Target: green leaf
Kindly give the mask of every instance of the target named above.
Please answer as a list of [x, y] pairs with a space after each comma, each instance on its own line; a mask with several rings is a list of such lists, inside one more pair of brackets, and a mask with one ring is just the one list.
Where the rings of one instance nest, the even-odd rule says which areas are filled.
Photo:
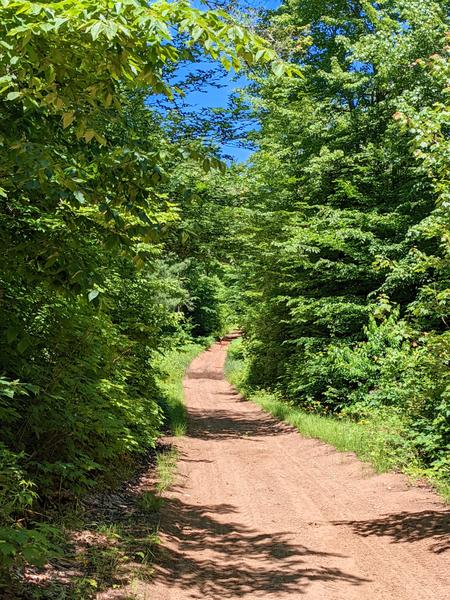
[[88, 296], [88, 301], [91, 302], [99, 296], [99, 290], [94, 290], [96, 289], [89, 291]]
[[227, 71], [230, 71], [232, 65], [231, 61], [227, 58], [226, 57], [222, 57], [220, 60], [222, 64]]
[[62, 117], [63, 124], [63, 128], [66, 128], [70, 126], [74, 120], [75, 112], [76, 111], [71, 111], [64, 113]]
[[21, 96], [21, 92], [17, 91], [12, 91], [8, 93], [6, 97], [6, 100], [11, 101], [15, 100]]
[[83, 192], [79, 190], [77, 190], [73, 192], [74, 196], [80, 204], [85, 204], [86, 200]]
[[272, 64], [272, 72], [278, 77], [282, 77], [285, 73], [285, 66], [283, 63], [279, 62], [275, 62], [273, 63]]
[[92, 129], [87, 129], [83, 134], [83, 136], [86, 142], [88, 143], [96, 136], [96, 132]]
[[9, 543], [3, 540], [0, 540], [0, 553], [6, 555], [14, 555], [18, 552], [17, 551], [16, 547]]
[[193, 41], [196, 42], [201, 36], [204, 32], [202, 28], [200, 26], [196, 25], [193, 30], [191, 36]]
[[9, 326], [6, 332], [6, 334], [7, 342], [10, 343], [14, 341], [18, 336], [20, 331], [19, 330], [16, 326]]
[[21, 354], [29, 347], [30, 343], [28, 339], [24, 338], [18, 343], [17, 348], [18, 352]]
[[262, 58], [265, 56], [266, 50], [267, 49], [262, 49], [258, 51], [255, 56], [255, 62], [257, 62]]
[[104, 28], [104, 23], [100, 21], [98, 21], [90, 28], [90, 32], [93, 40], [96, 41], [100, 33]]

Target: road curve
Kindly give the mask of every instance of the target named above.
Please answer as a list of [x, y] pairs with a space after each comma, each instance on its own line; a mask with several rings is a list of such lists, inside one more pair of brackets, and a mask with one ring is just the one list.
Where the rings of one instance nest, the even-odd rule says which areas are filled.
[[411, 487], [401, 474], [376, 475], [350, 453], [340, 453], [320, 441], [304, 439], [290, 427], [277, 422], [253, 404], [245, 401], [223, 378], [226, 343], [218, 343], [194, 360], [184, 379], [185, 398], [189, 413], [189, 435], [176, 441], [180, 451], [177, 480], [167, 497], [161, 519], [162, 552], [153, 580], [140, 590], [142, 597], [150, 600], [237, 599], [384, 600], [448, 600], [450, 596], [450, 512], [428, 488]]

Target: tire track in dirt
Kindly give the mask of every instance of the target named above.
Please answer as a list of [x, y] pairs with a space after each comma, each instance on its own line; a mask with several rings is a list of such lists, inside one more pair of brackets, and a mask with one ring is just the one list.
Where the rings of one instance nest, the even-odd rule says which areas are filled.
[[277, 422], [252, 403], [247, 402], [224, 380], [223, 371], [227, 344], [218, 343], [194, 360], [184, 380], [186, 402], [189, 412], [188, 436], [176, 441], [180, 454], [177, 482], [168, 495], [161, 517], [162, 550], [153, 581], [139, 586], [134, 592], [139, 598], [151, 600], [234, 599], [238, 598], [277, 600], [304, 598], [315, 600], [447, 600], [450, 596], [450, 512], [432, 491], [410, 485], [404, 476], [396, 474], [377, 475], [350, 453], [339, 453], [320, 441], [304, 439], [290, 427]]

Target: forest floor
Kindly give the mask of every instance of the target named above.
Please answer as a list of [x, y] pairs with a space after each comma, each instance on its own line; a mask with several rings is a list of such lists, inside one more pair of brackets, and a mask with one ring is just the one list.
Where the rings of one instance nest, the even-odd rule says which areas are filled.
[[[244, 400], [223, 377], [227, 343], [216, 344], [193, 361], [184, 381], [185, 397], [189, 415], [189, 429], [186, 436], [175, 440], [179, 453], [178, 471], [175, 483], [165, 495], [160, 524], [161, 549], [152, 579], [133, 591], [133, 596], [143, 600], [232, 599], [242, 598], [276, 600], [303, 598], [326, 600], [448, 600], [450, 587], [450, 511], [429, 488], [412, 485], [405, 476], [394, 473], [379, 475], [352, 454], [339, 452], [319, 441], [303, 438], [291, 427], [275, 420], [255, 405]], [[126, 589], [117, 589], [99, 594], [98, 598], [128, 598]]]

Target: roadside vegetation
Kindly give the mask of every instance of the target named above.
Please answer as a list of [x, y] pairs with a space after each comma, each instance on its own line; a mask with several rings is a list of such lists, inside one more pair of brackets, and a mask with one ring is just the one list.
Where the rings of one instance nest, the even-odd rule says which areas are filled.
[[360, 460], [370, 463], [377, 472], [400, 471], [410, 476], [412, 480], [425, 479], [440, 493], [444, 500], [450, 503], [450, 484], [445, 478], [437, 477], [434, 472], [424, 468], [414, 446], [410, 441], [405, 420], [397, 413], [378, 411], [368, 415], [363, 419], [354, 420], [346, 414], [327, 416], [310, 411], [283, 397], [280, 392], [257, 388], [253, 388], [247, 384], [249, 361], [244, 355], [242, 338], [238, 338], [229, 344], [225, 368], [225, 375], [228, 380], [247, 400], [255, 403], [276, 418], [293, 426], [303, 437], [317, 439], [329, 444], [341, 452], [354, 452]]
[[[151, 579], [159, 551], [159, 531], [160, 513], [165, 501], [164, 496], [174, 481], [178, 455], [176, 447], [159, 442], [147, 454], [117, 465], [118, 469], [104, 485], [97, 485], [95, 490], [84, 495], [81, 503], [68, 503], [58, 509], [46, 507], [46, 520], [52, 524], [42, 526], [42, 547], [35, 543], [29, 546], [42, 553], [42, 558], [49, 561], [44, 567], [44, 560], [24, 562], [16, 575], [9, 578], [5, 592], [9, 598], [34, 598], [44, 600], [59, 598], [87, 600], [106, 590], [124, 589], [130, 599], [138, 596], [140, 586]], [[169, 351], [158, 358], [158, 381], [162, 397], [163, 421], [161, 433], [184, 434], [186, 425], [185, 413], [182, 401], [182, 382], [186, 368], [193, 358], [206, 347], [209, 339], [202, 343], [188, 344]], [[34, 527], [40, 531], [40, 524]]]
[[[267, 390], [275, 400], [286, 400], [289, 414], [319, 415], [315, 422], [333, 438], [333, 418], [343, 436], [371, 430], [363, 441], [358, 433], [354, 442], [365, 455], [376, 454], [375, 463], [386, 461], [394, 466], [411, 466], [445, 485], [450, 481], [450, 372], [449, 291], [450, 287], [448, 86], [450, 78], [448, 4], [407, 0], [378, 3], [288, 0], [268, 18], [267, 26], [280, 52], [302, 66], [303, 78], [257, 78], [247, 95], [248, 105], [259, 116], [260, 130], [253, 133], [257, 148], [248, 167], [240, 173], [241, 227], [239, 238], [241, 242], [237, 274], [246, 365], [245, 384], [253, 390]], [[381, 428], [387, 454], [373, 448], [372, 437]], [[314, 417], [302, 418], [305, 429]]]
[[155, 361], [155, 368], [159, 371], [158, 378], [159, 385], [161, 392], [161, 399], [159, 403], [163, 411], [165, 428], [169, 430], [174, 436], [181, 436], [186, 433], [187, 423], [187, 417], [183, 394], [183, 379], [185, 371], [194, 358], [212, 342], [214, 338], [205, 338], [202, 343], [191, 343], [166, 352]]
[[[224, 268], [210, 234], [222, 224], [225, 210], [209, 192], [210, 182], [226, 168], [214, 146], [201, 143], [195, 132], [179, 123], [177, 112], [164, 113], [164, 104], [183, 92], [171, 86], [171, 76], [179, 64], [193, 66], [200, 60], [215, 60], [224, 71], [253, 64], [282, 73], [289, 70], [266, 41], [240, 26], [228, 14], [194, 9], [188, 2], [92, 1], [36, 2], [5, 0], [0, 3], [0, 229], [2, 256], [0, 271], [0, 593], [8, 596], [11, 579], [18, 581], [29, 565], [41, 566], [58, 553], [59, 517], [89, 494], [119, 486], [155, 448], [159, 436], [169, 423], [177, 434], [184, 429], [178, 378], [189, 356], [177, 350], [226, 330], [227, 311], [221, 299]], [[170, 383], [162, 373], [167, 367]]]

